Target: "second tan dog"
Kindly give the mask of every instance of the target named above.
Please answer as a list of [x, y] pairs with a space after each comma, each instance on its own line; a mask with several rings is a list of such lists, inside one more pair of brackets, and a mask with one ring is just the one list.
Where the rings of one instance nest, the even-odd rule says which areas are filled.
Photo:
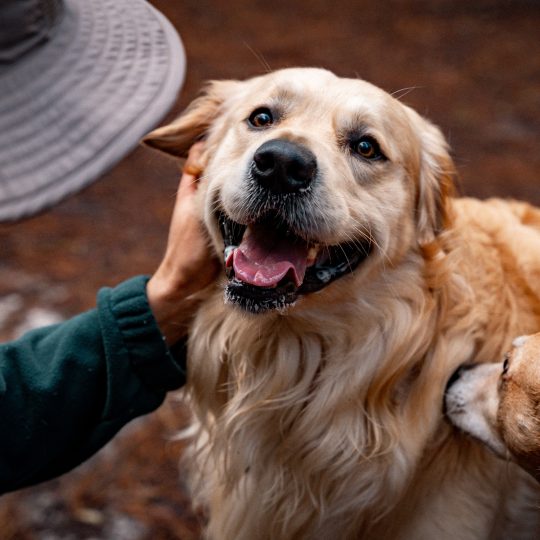
[[529, 336], [523, 336], [514, 340], [513, 347], [501, 363], [466, 366], [459, 370], [449, 386], [445, 398], [448, 417], [455, 425], [483, 442], [501, 457], [513, 459], [540, 481], [540, 333]]

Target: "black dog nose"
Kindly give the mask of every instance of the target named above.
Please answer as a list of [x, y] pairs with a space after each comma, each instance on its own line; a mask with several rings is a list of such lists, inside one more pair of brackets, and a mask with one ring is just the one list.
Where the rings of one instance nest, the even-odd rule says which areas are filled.
[[254, 154], [252, 168], [253, 177], [262, 186], [276, 194], [291, 193], [302, 191], [309, 186], [315, 177], [317, 170], [317, 162], [314, 154], [304, 146], [284, 139], [273, 139], [262, 144]]

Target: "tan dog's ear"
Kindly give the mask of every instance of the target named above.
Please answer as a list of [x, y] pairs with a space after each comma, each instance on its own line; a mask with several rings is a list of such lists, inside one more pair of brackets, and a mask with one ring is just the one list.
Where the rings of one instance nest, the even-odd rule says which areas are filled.
[[231, 94], [238, 83], [234, 81], [213, 81], [208, 83], [201, 93], [174, 122], [165, 126], [158, 128], [147, 135], [142, 139], [142, 143], [146, 145], [179, 158], [186, 158], [189, 149], [196, 141], [204, 138], [213, 121], [219, 114], [226, 97]]
[[454, 186], [455, 170], [453, 162], [450, 156], [447, 142], [439, 129], [410, 108], [408, 113], [412, 113], [414, 123], [417, 127], [420, 144], [420, 168], [418, 176], [416, 207], [417, 218], [418, 238], [421, 245], [429, 244], [440, 234], [448, 224], [450, 218], [449, 211], [449, 198], [454, 192]]

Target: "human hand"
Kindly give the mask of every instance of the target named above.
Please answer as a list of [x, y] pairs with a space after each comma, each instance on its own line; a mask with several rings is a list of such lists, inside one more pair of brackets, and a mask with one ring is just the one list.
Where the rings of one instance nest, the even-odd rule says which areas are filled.
[[155, 273], [147, 284], [147, 295], [150, 306], [158, 324], [168, 344], [172, 344], [186, 333], [188, 324], [201, 298], [195, 294], [212, 283], [219, 271], [219, 263], [211, 253], [209, 242], [202, 223], [197, 213], [195, 201], [202, 169], [200, 160], [204, 150], [204, 142], [197, 142], [190, 150], [184, 168], [173, 213], [165, 256]]

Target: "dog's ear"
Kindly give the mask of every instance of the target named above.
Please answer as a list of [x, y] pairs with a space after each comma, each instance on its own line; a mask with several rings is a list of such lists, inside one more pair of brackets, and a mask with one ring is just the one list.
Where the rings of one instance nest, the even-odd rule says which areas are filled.
[[424, 245], [430, 243], [443, 231], [450, 221], [450, 198], [454, 193], [455, 168], [449, 153], [448, 145], [441, 131], [434, 125], [410, 109], [416, 125], [420, 144], [420, 161], [416, 199], [416, 216], [419, 244]]
[[179, 158], [185, 158], [190, 147], [197, 141], [203, 139], [215, 119], [221, 113], [223, 104], [227, 96], [231, 94], [238, 83], [237, 81], [212, 81], [207, 84], [201, 93], [174, 122], [165, 126], [158, 128], [147, 135], [142, 139], [142, 143], [148, 146]]

